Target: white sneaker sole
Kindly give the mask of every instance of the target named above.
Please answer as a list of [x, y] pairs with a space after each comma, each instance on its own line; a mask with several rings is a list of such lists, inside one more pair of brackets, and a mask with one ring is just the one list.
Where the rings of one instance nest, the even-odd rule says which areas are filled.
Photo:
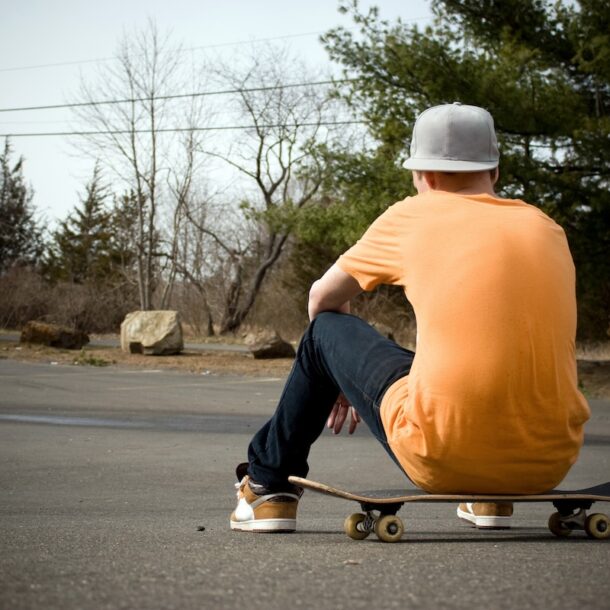
[[509, 529], [511, 526], [511, 517], [507, 516], [477, 516], [469, 512], [463, 511], [458, 507], [457, 512], [457, 516], [462, 520], [480, 529]]
[[253, 519], [255, 520], [241, 521], [230, 520], [230, 525], [231, 529], [237, 531], [245, 531], [259, 533], [283, 533], [294, 532], [296, 529], [296, 519]]

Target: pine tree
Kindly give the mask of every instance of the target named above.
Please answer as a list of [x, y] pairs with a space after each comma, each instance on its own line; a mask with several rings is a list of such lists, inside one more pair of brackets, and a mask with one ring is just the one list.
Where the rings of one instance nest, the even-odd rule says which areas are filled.
[[111, 279], [115, 272], [112, 248], [112, 234], [111, 215], [105, 203], [109, 195], [108, 187], [103, 185], [99, 165], [96, 164], [91, 181], [87, 183], [80, 207], [76, 207], [66, 220], [60, 223], [60, 227], [54, 234], [54, 242], [53, 253], [50, 261], [51, 277], [58, 279], [80, 284]]
[[119, 197], [115, 197], [111, 213], [110, 223], [112, 236], [110, 244], [111, 248], [111, 259], [115, 273], [120, 273], [126, 280], [135, 282], [138, 245], [137, 231], [138, 211], [137, 196], [134, 191], [129, 191]]
[[11, 166], [11, 147], [8, 139], [6, 139], [3, 153], [0, 156], [0, 275], [15, 265], [33, 265], [39, 263], [44, 247], [42, 232], [35, 218], [32, 203], [33, 192], [25, 183], [23, 176], [23, 158], [19, 158], [15, 164]]
[[[360, 34], [341, 28], [329, 32], [324, 39], [332, 58], [342, 63], [351, 81], [343, 91], [346, 100], [365, 117], [377, 147], [363, 155], [336, 154], [333, 192], [343, 203], [342, 222], [329, 223], [320, 233], [324, 239], [337, 228], [344, 230], [346, 222], [363, 230], [380, 204], [371, 194], [408, 194], [409, 175], [398, 168], [406, 155], [416, 115], [429, 106], [457, 101], [487, 108], [494, 117], [501, 147], [500, 186], [502, 195], [521, 198], [540, 207], [565, 227], [577, 267], [579, 308], [579, 335], [589, 339], [605, 337], [608, 325], [607, 313], [610, 308], [610, 29], [610, 9], [607, 0], [581, 0], [577, 2], [537, 0], [435, 0], [431, 3], [436, 17], [434, 25], [423, 30], [398, 22], [392, 24], [379, 19], [377, 8], [361, 14], [356, 0], [344, 4], [342, 11], [351, 12]], [[384, 205], [394, 203], [391, 196]]]

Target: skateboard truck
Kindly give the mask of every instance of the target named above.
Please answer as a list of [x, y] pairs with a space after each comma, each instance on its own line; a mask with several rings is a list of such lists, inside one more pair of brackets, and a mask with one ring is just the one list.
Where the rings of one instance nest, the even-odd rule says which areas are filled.
[[399, 503], [379, 505], [368, 502], [360, 502], [363, 513], [355, 513], [347, 517], [344, 523], [344, 531], [351, 538], [357, 540], [361, 540], [367, 537], [374, 532], [379, 539], [385, 542], [394, 542], [400, 539], [404, 531], [404, 525], [402, 521], [396, 514], [403, 504]]
[[550, 516], [548, 523], [549, 530], [557, 537], [567, 537], [575, 530], [584, 530], [589, 538], [600, 539], [607, 539], [610, 535], [610, 520], [605, 514], [597, 513], [587, 515], [587, 511], [591, 508], [593, 502], [554, 501], [553, 504], [557, 511]]

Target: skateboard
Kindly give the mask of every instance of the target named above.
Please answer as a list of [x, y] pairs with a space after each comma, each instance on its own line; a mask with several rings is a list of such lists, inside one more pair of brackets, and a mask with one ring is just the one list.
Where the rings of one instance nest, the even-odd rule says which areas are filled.
[[351, 539], [362, 540], [374, 532], [382, 542], [396, 542], [400, 539], [404, 531], [403, 521], [396, 514], [404, 504], [428, 502], [449, 502], [454, 503], [473, 502], [551, 502], [557, 510], [548, 519], [548, 527], [551, 533], [560, 538], [568, 537], [574, 530], [584, 530], [591, 539], [603, 540], [610, 538], [610, 519], [606, 514], [598, 513], [586, 514], [594, 502], [610, 502], [610, 482], [584, 489], [566, 491], [558, 489], [535, 495], [488, 495], [456, 494], [430, 494], [422, 490], [415, 489], [405, 490], [381, 490], [357, 492], [350, 492], [300, 477], [290, 476], [289, 481], [293, 484], [315, 492], [360, 503], [362, 512], [348, 516], [344, 524], [344, 531]]

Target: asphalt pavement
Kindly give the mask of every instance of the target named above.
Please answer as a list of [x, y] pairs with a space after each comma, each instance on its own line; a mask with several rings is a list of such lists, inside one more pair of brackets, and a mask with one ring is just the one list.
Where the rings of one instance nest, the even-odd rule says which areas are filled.
[[[282, 387], [283, 379], [190, 374], [152, 370], [58, 366], [0, 361], [0, 608], [10, 610], [41, 608], [82, 609], [288, 608], [483, 608], [608, 609], [610, 605], [610, 542], [588, 540], [582, 532], [564, 540], [552, 537], [545, 525], [553, 507], [545, 504], [521, 504], [516, 507], [513, 530], [483, 533], [459, 524], [452, 504], [405, 506], [401, 512], [407, 530], [401, 543], [383, 544], [372, 537], [360, 542], [347, 539], [342, 530], [343, 519], [358, 507], [333, 498], [306, 493], [299, 507], [299, 531], [293, 534], [257, 535], [229, 531], [228, 518], [235, 502], [233, 469], [245, 456], [249, 436], [271, 415]], [[352, 489], [402, 486], [402, 475], [364, 428], [351, 437], [324, 434], [312, 449], [310, 477]], [[610, 401], [592, 401], [593, 415], [581, 457], [561, 487], [580, 488], [610, 480]]]

